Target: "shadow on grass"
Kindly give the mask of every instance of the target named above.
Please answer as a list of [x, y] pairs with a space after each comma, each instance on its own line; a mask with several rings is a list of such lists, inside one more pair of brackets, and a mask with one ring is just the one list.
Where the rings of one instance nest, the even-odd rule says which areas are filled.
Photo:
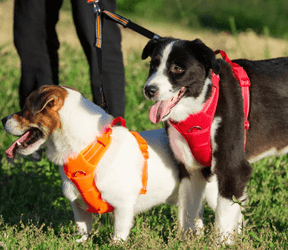
[[6, 224], [19, 226], [21, 224], [27, 225], [28, 223], [41, 226], [39, 225], [45, 224], [44, 228], [48, 226], [55, 229], [56, 234], [63, 225], [67, 225], [73, 218], [73, 213], [68, 200], [63, 197], [61, 186], [61, 178], [58, 172], [58, 167], [44, 159], [38, 162], [33, 162], [31, 157], [19, 157], [14, 160], [14, 164], [8, 163], [7, 159], [2, 156], [6, 154], [1, 148], [0, 153], [2, 157], [1, 161], [0, 176], [1, 195], [0, 198], [0, 213]]

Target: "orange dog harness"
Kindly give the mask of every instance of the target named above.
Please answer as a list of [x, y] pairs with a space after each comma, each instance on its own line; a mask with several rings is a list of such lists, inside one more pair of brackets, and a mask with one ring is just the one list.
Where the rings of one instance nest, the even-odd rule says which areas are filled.
[[[126, 127], [125, 120], [121, 117], [117, 117], [119, 118], [114, 119], [107, 130], [98, 138], [96, 138], [96, 141], [80, 152], [76, 159], [68, 158], [67, 162], [64, 166], [64, 171], [68, 178], [71, 180], [78, 190], [86, 204], [88, 205], [88, 209], [86, 211], [93, 213], [105, 213], [114, 211], [114, 207], [108, 203], [101, 199], [101, 194], [97, 188], [95, 184], [95, 170], [99, 162], [109, 147], [111, 143], [111, 137], [112, 131], [111, 127], [116, 125], [119, 121], [122, 126]], [[142, 172], [142, 189], [140, 190], [140, 194], [146, 194], [147, 190], [148, 173], [148, 169], [147, 160], [149, 157], [148, 151], [148, 147], [146, 141], [136, 132], [130, 132], [136, 139], [138, 143], [144, 158], [144, 164]]]

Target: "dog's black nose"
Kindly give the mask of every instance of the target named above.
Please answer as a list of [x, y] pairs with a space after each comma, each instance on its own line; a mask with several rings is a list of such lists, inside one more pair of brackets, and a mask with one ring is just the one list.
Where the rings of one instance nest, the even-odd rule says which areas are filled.
[[2, 119], [2, 123], [4, 127], [8, 119], [8, 117], [6, 117]]
[[158, 87], [157, 87], [153, 85], [149, 86], [146, 86], [145, 89], [145, 95], [149, 98], [150, 98], [154, 97], [158, 90]]

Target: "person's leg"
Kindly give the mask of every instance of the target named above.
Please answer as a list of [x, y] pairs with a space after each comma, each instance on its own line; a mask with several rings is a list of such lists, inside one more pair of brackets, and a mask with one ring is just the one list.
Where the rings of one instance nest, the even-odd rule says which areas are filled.
[[[124, 116], [125, 102], [125, 85], [123, 59], [121, 49], [121, 36], [119, 28], [116, 23], [109, 20], [104, 20], [103, 41], [103, 77], [105, 97], [108, 105], [108, 113], [115, 117], [120, 116]], [[93, 7], [85, 1], [71, 0], [73, 12], [73, 17], [77, 32], [79, 38], [90, 66], [91, 87], [92, 89], [94, 103], [101, 106], [100, 85], [100, 76], [98, 68], [97, 54], [95, 46], [95, 21]], [[104, 1], [100, 1], [100, 7], [103, 9], [109, 10], [114, 12], [116, 8], [116, 4], [115, 0], [106, 0]]]
[[57, 51], [59, 47], [59, 44], [55, 30], [55, 26], [58, 20], [59, 10], [63, 0], [15, 0], [14, 15], [14, 43], [20, 57], [21, 63], [21, 78], [19, 90], [20, 102], [21, 109], [24, 105], [25, 99], [34, 90], [43, 85], [47, 85], [58, 84], [58, 56]]

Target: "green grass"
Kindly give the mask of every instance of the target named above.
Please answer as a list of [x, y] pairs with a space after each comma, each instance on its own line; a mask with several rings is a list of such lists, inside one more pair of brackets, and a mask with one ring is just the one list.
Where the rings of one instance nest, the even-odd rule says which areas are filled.
[[288, 17], [287, 19], [288, 4], [286, 0], [233, 0], [196, 0], [192, 1], [178, 0], [118, 0], [117, 3], [118, 11], [126, 13], [140, 16], [147, 19], [158, 20], [166, 22], [176, 22], [180, 25], [184, 26], [188, 26], [194, 29], [199, 28], [201, 29], [206, 28], [213, 29], [217, 31], [222, 30], [230, 31], [229, 18], [234, 18], [239, 31], [245, 32], [247, 29], [251, 29], [261, 35], [266, 26], [271, 32], [272, 36], [284, 38], [288, 35], [287, 28]]
[[[30, 157], [17, 159], [12, 166], [5, 157], [5, 150], [13, 140], [13, 137], [5, 133], [1, 123], [0, 131], [0, 249], [5, 249], [4, 242], [8, 249], [215, 249], [216, 245], [213, 240], [215, 232], [213, 228], [214, 214], [209, 207], [205, 206], [205, 236], [189, 236], [184, 242], [181, 238], [177, 221], [177, 207], [165, 205], [156, 207], [135, 217], [134, 226], [127, 241], [120, 245], [114, 245], [111, 240], [113, 225], [113, 214], [103, 215], [95, 215], [94, 219], [92, 236], [84, 243], [75, 243], [75, 234], [76, 228], [73, 219], [73, 212], [67, 199], [63, 197], [61, 189], [61, 179], [58, 171], [58, 167], [49, 162], [45, 157], [39, 162], [33, 162]], [[249, 203], [245, 213], [249, 223], [237, 243], [232, 249], [288, 249], [288, 243], [288, 212], [288, 156], [268, 158], [252, 165], [254, 170], [248, 186]], [[126, 114], [127, 126], [133, 130], [140, 130], [157, 128], [149, 120], [148, 115], [150, 103], [144, 100], [142, 90], [148, 71], [148, 63], [140, 61], [140, 52], [131, 52], [128, 58], [128, 65], [126, 69]], [[0, 50], [0, 80], [1, 84], [0, 99], [0, 119], [19, 110], [18, 99], [19, 69], [17, 65], [17, 55]], [[60, 56], [60, 79], [61, 85], [67, 85], [77, 88], [88, 98], [92, 98], [90, 88], [87, 63], [83, 53], [73, 49], [66, 44], [62, 44]]]

